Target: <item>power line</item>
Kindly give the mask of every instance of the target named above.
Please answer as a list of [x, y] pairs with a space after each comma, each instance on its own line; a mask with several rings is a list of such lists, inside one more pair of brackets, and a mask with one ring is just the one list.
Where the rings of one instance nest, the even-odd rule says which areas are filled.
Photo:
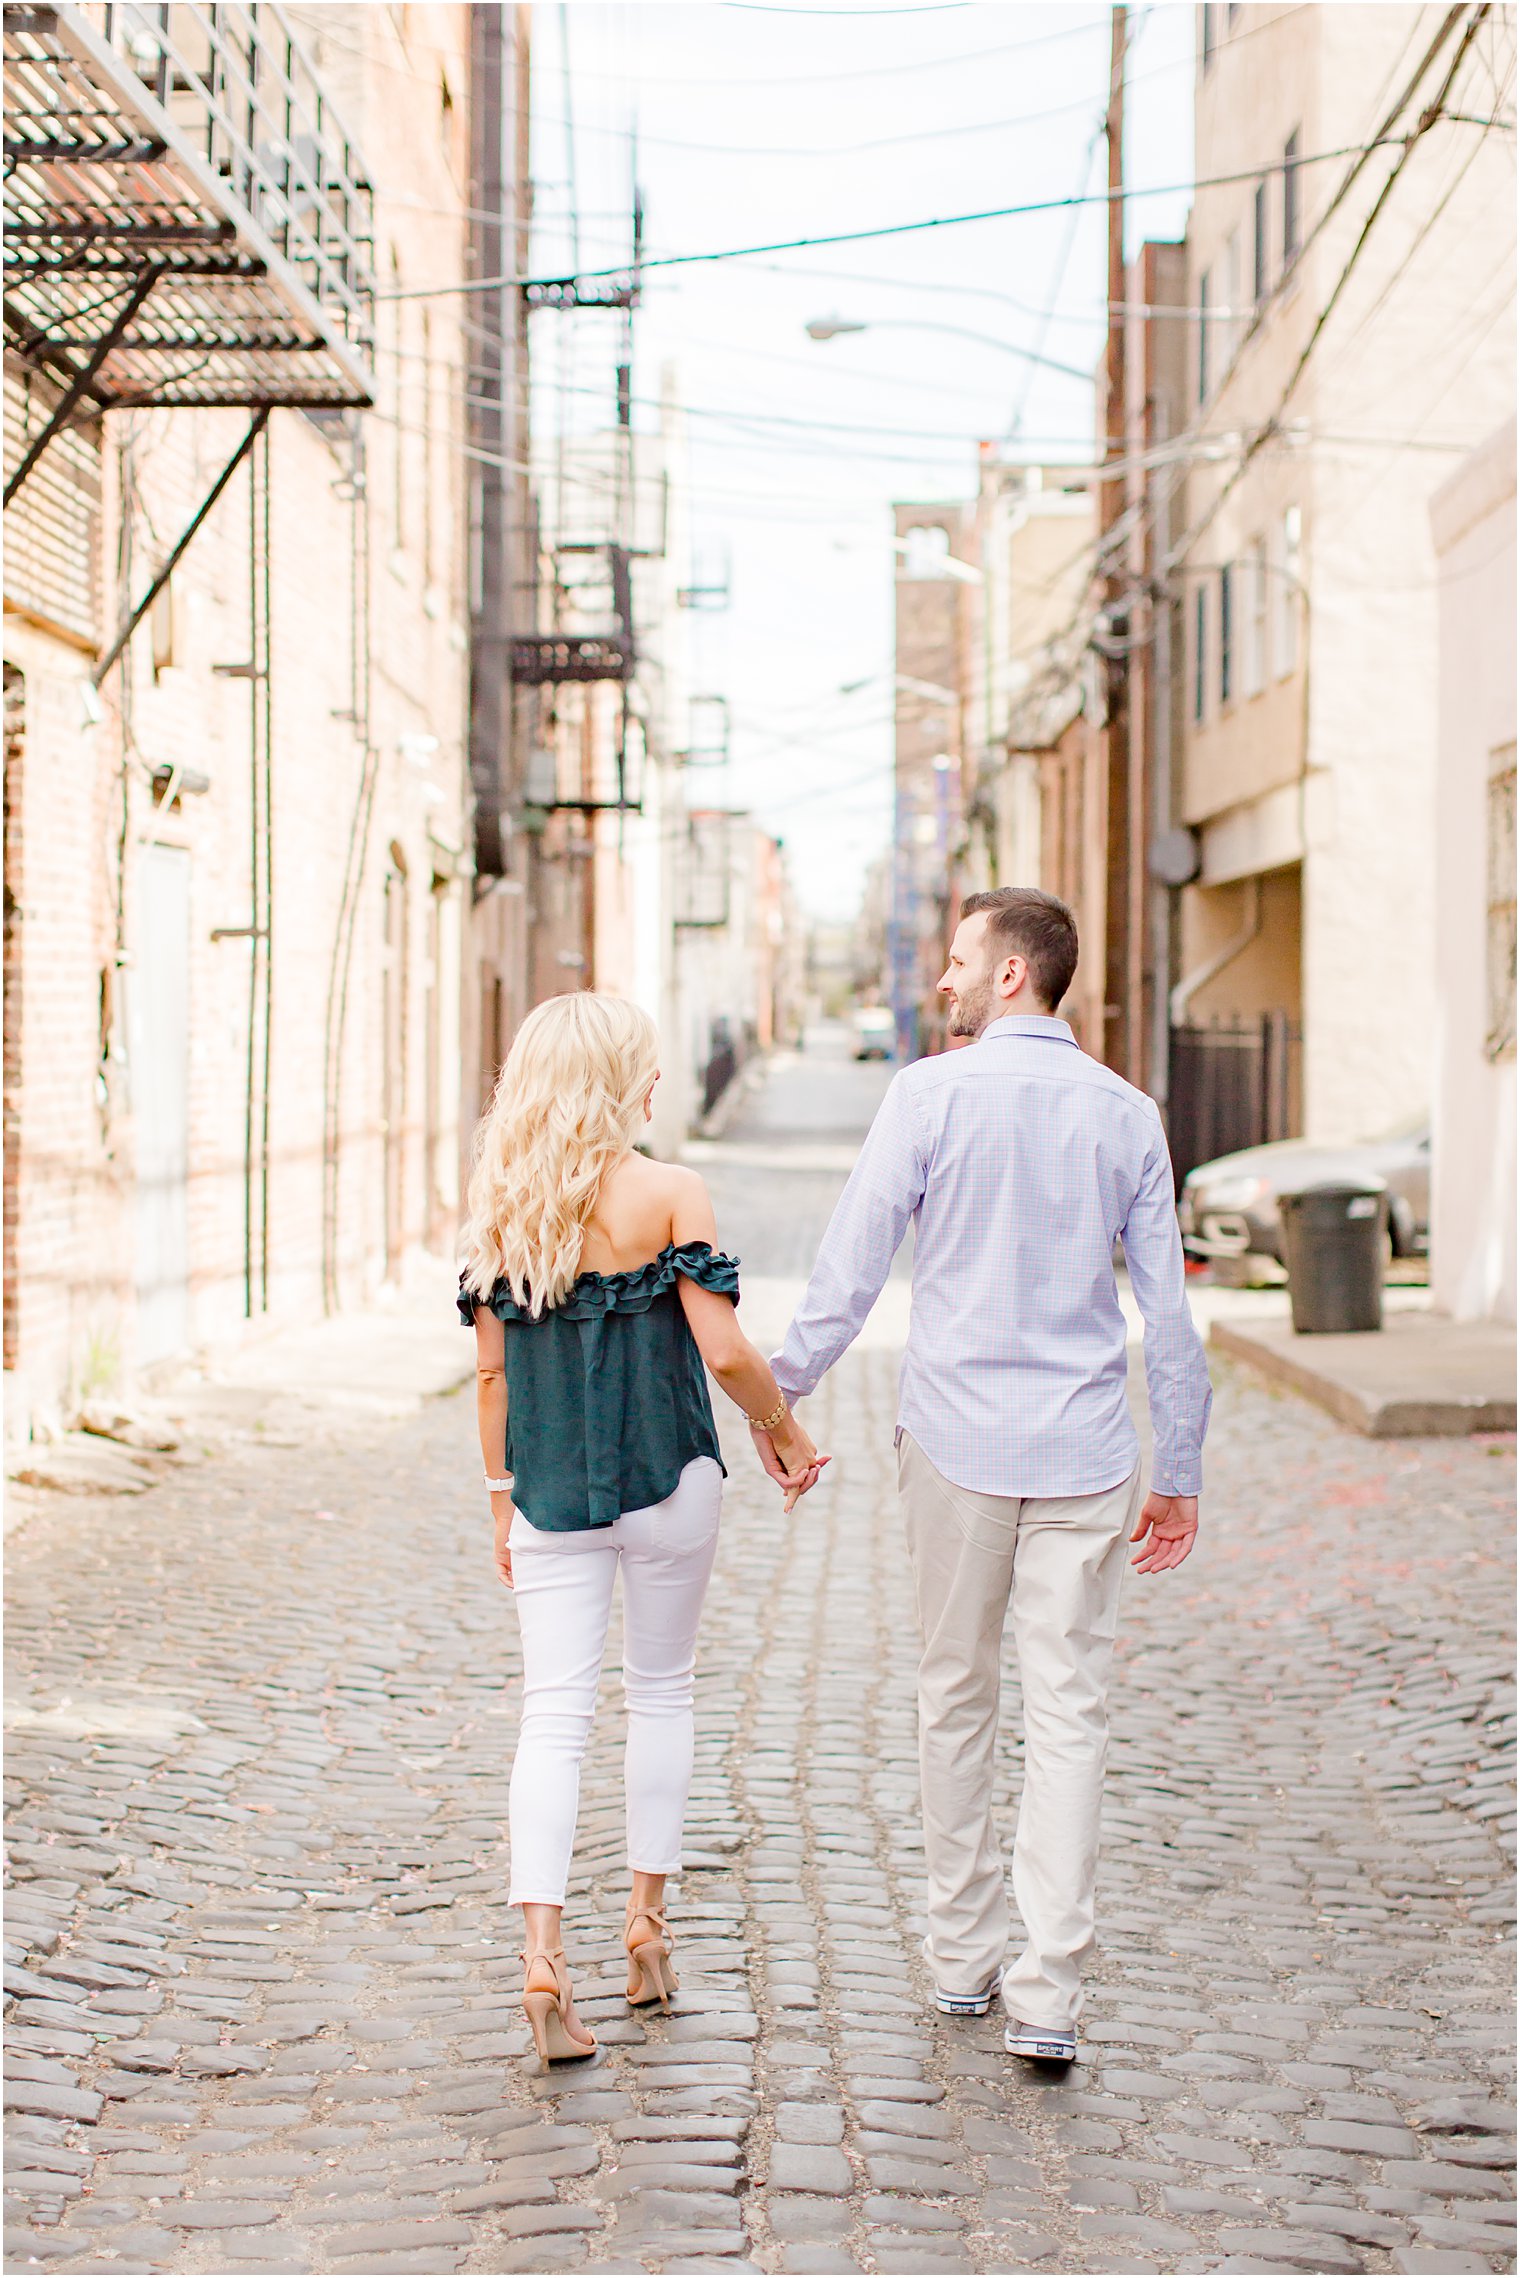
[[[1097, 16], [1088, 21], [1021, 40], [977, 50], [931, 56], [909, 63], [878, 65], [848, 72], [800, 75], [763, 79], [736, 72], [678, 77], [660, 73], [661, 85], [673, 88], [742, 86], [747, 90], [776, 88], [795, 89], [840, 84], [857, 85], [863, 81], [920, 74], [927, 70], [982, 62], [1092, 35], [1105, 29], [1106, 17]], [[582, 70], [582, 79], [608, 79], [615, 74]]]
[[[1044, 311], [1041, 316], [1036, 336], [1036, 346], [1042, 349], [1049, 334], [1051, 315], [1060, 295], [1080, 224], [1080, 209], [1074, 207], [1069, 216], [1064, 243], [1060, 249]], [[1078, 189], [1083, 192], [1090, 178], [1095, 153], [1107, 127], [1105, 116], [1100, 113], [1082, 158]], [[1013, 408], [1011, 427], [1015, 433], [1021, 424], [1036, 377], [1035, 366], [1031, 362]]]
[[[984, 222], [1067, 211], [1076, 206], [1108, 206], [1117, 201], [1130, 202], [1165, 196], [1191, 196], [1201, 190], [1257, 182], [1281, 169], [1281, 159], [1212, 177], [1146, 187], [1096, 191], [908, 222], [699, 252], [644, 255], [642, 270], [677, 268], [840, 244], [885, 240]], [[375, 294], [377, 300], [428, 298], [463, 293], [564, 284], [564, 277], [506, 275], [430, 288], [411, 288]], [[1305, 167], [1349, 157], [1362, 161], [1385, 142], [1403, 142], [1403, 137], [1384, 137], [1372, 144], [1344, 146], [1295, 158], [1295, 166]], [[627, 263], [580, 272], [576, 282], [594, 282], [625, 276]]]
[[969, 6], [972, 0], [933, 0], [896, 8], [871, 7], [857, 8], [819, 8], [809, 4], [799, 8], [780, 5], [777, 0], [720, 0], [720, 4], [738, 12], [766, 13], [791, 17], [885, 17], [943, 13]]
[[[1444, 115], [1442, 107], [1478, 30], [1489, 12], [1489, 0], [1483, 0], [1470, 14], [1437, 94], [1422, 110], [1411, 132], [1396, 139], [1401, 147], [1315, 320], [1271, 412], [1245, 447], [1238, 462], [1207, 507], [1167, 555], [1164, 568], [1169, 571], [1181, 560], [1207, 529], [1265, 444], [1278, 430], [1278, 422], [1291, 399], [1401, 175], [1425, 137]], [[1462, 17], [1462, 8], [1450, 8], [1440, 28], [1388, 117], [1380, 141], [1389, 139], [1388, 130], [1413, 99], [1420, 82]], [[1320, 234], [1345, 198], [1366, 161], [1366, 153], [1351, 168], [1307, 242]], [[1245, 350], [1243, 343], [1231, 367], [1231, 371]]]
[[[737, 159], [768, 158], [791, 160], [836, 159], [932, 141], [941, 141], [1035, 126], [1090, 110], [1092, 98], [1085, 95], [1063, 103], [1043, 106], [1034, 112], [1005, 115], [1000, 118], [925, 128], [843, 144], [766, 146], [732, 142], [698, 142], [666, 135], [638, 133], [639, 143], [652, 148]], [[1176, 58], [1131, 75], [1130, 86], [1144, 84], [1190, 66], [1187, 58]], [[582, 122], [580, 131], [608, 138], [630, 139], [635, 130], [610, 124]], [[535, 113], [535, 124], [547, 128], [563, 123]]]

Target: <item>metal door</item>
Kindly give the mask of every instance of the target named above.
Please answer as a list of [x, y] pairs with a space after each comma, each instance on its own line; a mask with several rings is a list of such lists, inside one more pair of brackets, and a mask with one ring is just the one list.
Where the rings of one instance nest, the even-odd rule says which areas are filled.
[[133, 1010], [132, 1093], [136, 1139], [137, 1200], [136, 1227], [137, 1360], [143, 1364], [183, 1349], [189, 1343], [188, 1142], [190, 859], [187, 850], [155, 844], [144, 849], [139, 861], [137, 941], [131, 992]]

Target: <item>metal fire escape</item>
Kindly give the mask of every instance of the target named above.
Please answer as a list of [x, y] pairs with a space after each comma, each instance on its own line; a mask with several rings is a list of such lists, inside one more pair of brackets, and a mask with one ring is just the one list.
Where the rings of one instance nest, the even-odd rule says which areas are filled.
[[58, 433], [77, 417], [125, 406], [355, 407], [373, 402], [370, 194], [360, 161], [278, 6], [176, 0], [171, 5], [13, 6], [4, 14], [6, 226], [4, 261], [5, 346], [48, 385], [49, 411], [27, 440], [6, 486], [7, 504]]

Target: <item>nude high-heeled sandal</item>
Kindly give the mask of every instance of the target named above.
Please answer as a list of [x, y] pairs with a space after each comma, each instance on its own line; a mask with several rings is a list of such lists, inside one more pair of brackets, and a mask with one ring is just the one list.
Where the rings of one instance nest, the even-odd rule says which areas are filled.
[[627, 1998], [631, 2006], [647, 2006], [656, 2002], [668, 2010], [670, 1998], [680, 1986], [672, 1961], [673, 1943], [663, 1912], [635, 1908], [630, 1900], [625, 1927], [625, 1946], [629, 1960]]
[[525, 1973], [523, 2005], [542, 2069], [547, 2070], [552, 2064], [586, 2058], [596, 2053], [598, 2044], [594, 2035], [578, 2041], [570, 2031], [568, 2020], [572, 2002], [571, 1983], [563, 1948], [523, 1954]]

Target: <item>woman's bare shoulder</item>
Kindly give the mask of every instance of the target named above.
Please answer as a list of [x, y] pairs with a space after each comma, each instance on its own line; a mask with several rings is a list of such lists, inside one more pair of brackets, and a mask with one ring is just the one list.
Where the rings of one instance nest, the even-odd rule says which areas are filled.
[[702, 1177], [689, 1167], [633, 1153], [624, 1158], [608, 1176], [595, 1215], [616, 1241], [637, 1238], [634, 1228], [647, 1229], [651, 1237], [657, 1230], [661, 1239], [683, 1239], [682, 1227], [711, 1207]]
[[713, 1210], [704, 1181], [699, 1173], [688, 1166], [634, 1154], [619, 1166], [620, 1176], [617, 1200], [625, 1207], [635, 1207], [641, 1215], [654, 1212], [669, 1226], [668, 1240], [699, 1238]]
[[607, 1186], [620, 1186], [629, 1194], [652, 1195], [665, 1192], [673, 1196], [706, 1191], [700, 1175], [685, 1165], [656, 1158], [634, 1151], [623, 1157], [608, 1174]]

